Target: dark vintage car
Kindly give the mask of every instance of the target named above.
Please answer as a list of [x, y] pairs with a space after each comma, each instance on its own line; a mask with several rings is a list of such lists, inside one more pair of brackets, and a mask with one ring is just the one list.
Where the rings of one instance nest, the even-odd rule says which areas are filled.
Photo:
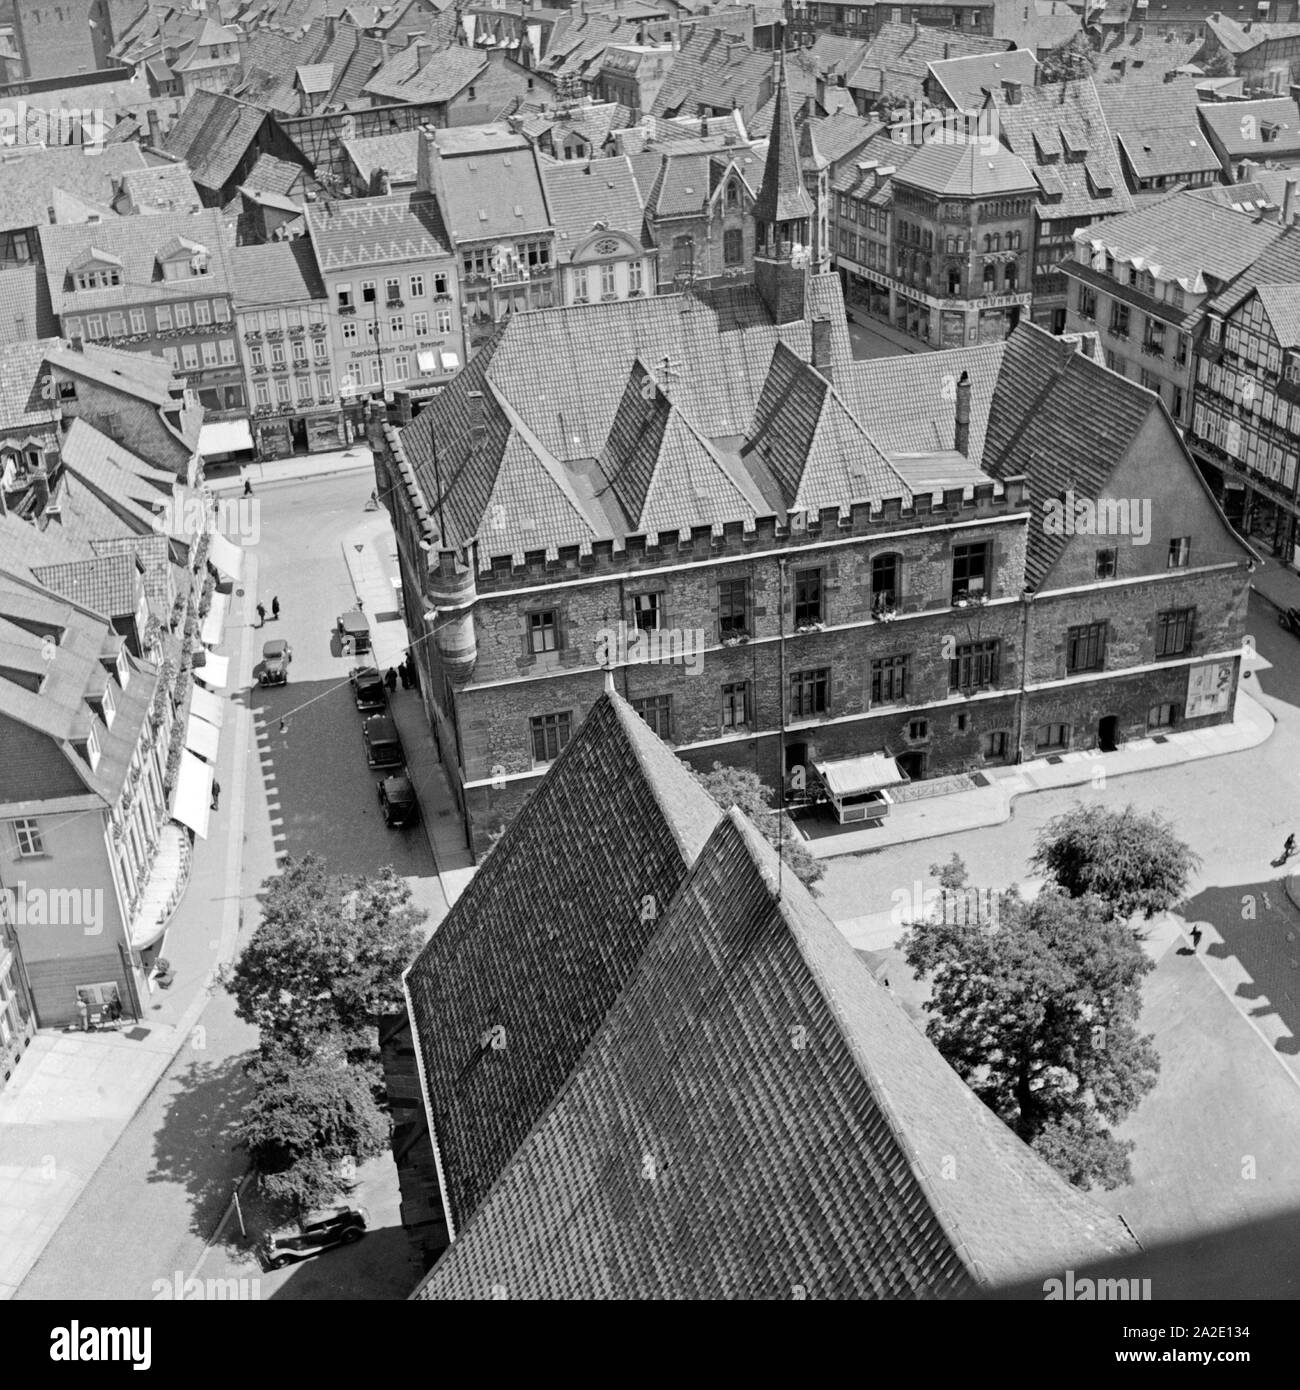
[[286, 684], [288, 668], [292, 658], [292, 651], [289, 643], [282, 639], [273, 639], [264, 644], [261, 665], [258, 676], [259, 684], [263, 686]]
[[364, 713], [381, 713], [387, 709], [388, 701], [388, 692], [381, 673], [373, 666], [359, 666], [352, 669], [349, 678], [352, 686], [356, 708]]
[[278, 1269], [290, 1263], [307, 1259], [340, 1245], [353, 1244], [365, 1235], [369, 1217], [365, 1208], [339, 1208], [330, 1212], [310, 1214], [298, 1227], [271, 1233], [265, 1237], [260, 1248], [262, 1257], [268, 1269]]
[[378, 798], [386, 825], [393, 827], [413, 824], [419, 817], [419, 806], [413, 785], [404, 772], [381, 779], [378, 784]]
[[337, 629], [342, 649], [344, 655], [361, 655], [371, 650], [371, 644], [369, 628], [364, 614], [358, 610], [352, 610], [339, 616], [337, 620]]
[[405, 762], [403, 751], [394, 721], [389, 716], [376, 714], [369, 717], [363, 722], [363, 738], [368, 762], [371, 767], [402, 767]]

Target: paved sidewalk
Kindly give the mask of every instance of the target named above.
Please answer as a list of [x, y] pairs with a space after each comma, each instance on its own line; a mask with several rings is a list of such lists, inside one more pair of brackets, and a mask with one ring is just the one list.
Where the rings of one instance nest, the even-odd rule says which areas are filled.
[[986, 769], [981, 775], [989, 784], [893, 805], [879, 827], [835, 831], [804, 840], [807, 850], [820, 860], [1004, 823], [1011, 815], [1011, 804], [1018, 795], [1045, 789], [1087, 784], [1157, 768], [1236, 752], [1262, 744], [1273, 732], [1274, 717], [1240, 685], [1233, 722], [1216, 727], [1136, 740], [1109, 754], [1094, 750], [1063, 754], [1057, 762], [1041, 758], [1010, 767]]
[[[0, 1300], [13, 1295], [114, 1145], [190, 1036], [206, 1006], [219, 964], [233, 959], [240, 925], [239, 889], [243, 841], [239, 817], [221, 809], [212, 815], [208, 840], [196, 839], [189, 887], [167, 930], [164, 951], [174, 968], [175, 985], [144, 997], [143, 1037], [132, 1038], [129, 1033], [38, 1033], [0, 1099]], [[222, 807], [243, 805], [252, 722], [247, 700], [226, 695], [226, 721], [220, 737], [217, 778], [222, 784]], [[256, 599], [257, 559], [247, 551], [243, 598], [234, 595], [221, 652], [231, 658], [232, 685], [251, 669], [253, 633], [244, 616]]]
[[[408, 772], [419, 796], [423, 821], [447, 905], [453, 905], [476, 871], [465, 838], [463, 823], [442, 765], [420, 695], [402, 691], [399, 685], [391, 705], [408, 758]], [[400, 666], [405, 657], [409, 639], [401, 613], [400, 572], [388, 514], [382, 511], [370, 515], [344, 536], [343, 550], [353, 587], [369, 623], [375, 664], [382, 670]], [[398, 615], [381, 622], [382, 613]]]
[[1251, 575], [1251, 587], [1273, 607], [1282, 610], [1300, 607], [1300, 573], [1271, 555], [1262, 557], [1262, 562]]
[[343, 450], [237, 465], [209, 464], [205, 469], [206, 485], [215, 493], [241, 493], [245, 479], [250, 480], [255, 492], [260, 486], [356, 472], [368, 472], [373, 476], [374, 466], [371, 451], [363, 439]]

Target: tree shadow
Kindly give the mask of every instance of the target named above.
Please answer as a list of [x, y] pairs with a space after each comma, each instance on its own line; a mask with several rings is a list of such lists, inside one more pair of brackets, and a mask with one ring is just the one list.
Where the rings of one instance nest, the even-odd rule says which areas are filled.
[[1260, 1001], [1248, 1014], [1255, 1019], [1276, 1016], [1289, 1035], [1273, 1042], [1274, 1051], [1284, 1055], [1300, 1055], [1300, 938], [1300, 914], [1290, 902], [1282, 880], [1267, 880], [1255, 883], [1207, 888], [1177, 908], [1188, 922], [1210, 922], [1224, 939], [1207, 953], [1218, 960], [1234, 959], [1250, 978], [1235, 988], [1236, 999]]

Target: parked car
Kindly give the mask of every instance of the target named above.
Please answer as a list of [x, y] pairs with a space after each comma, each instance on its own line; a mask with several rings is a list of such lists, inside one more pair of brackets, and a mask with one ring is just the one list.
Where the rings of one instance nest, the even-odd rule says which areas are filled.
[[370, 632], [364, 614], [359, 610], [352, 610], [339, 616], [337, 620], [337, 628], [344, 655], [359, 655], [371, 650]]
[[363, 736], [368, 764], [373, 767], [401, 767], [406, 762], [394, 720], [386, 715], [372, 715], [363, 722]]
[[278, 1269], [290, 1263], [307, 1259], [340, 1245], [353, 1244], [365, 1235], [369, 1218], [365, 1208], [339, 1208], [329, 1212], [311, 1214], [297, 1227], [267, 1234], [259, 1250], [268, 1269]]
[[292, 658], [292, 651], [289, 643], [282, 639], [273, 639], [264, 644], [258, 683], [263, 686], [287, 684], [287, 671]]
[[385, 777], [378, 782], [378, 798], [386, 824], [390, 827], [410, 825], [419, 817], [419, 806], [413, 785], [404, 771], [400, 774]]
[[381, 673], [373, 666], [359, 666], [352, 669], [349, 676], [352, 686], [357, 709], [365, 713], [384, 712], [388, 707], [388, 692]]

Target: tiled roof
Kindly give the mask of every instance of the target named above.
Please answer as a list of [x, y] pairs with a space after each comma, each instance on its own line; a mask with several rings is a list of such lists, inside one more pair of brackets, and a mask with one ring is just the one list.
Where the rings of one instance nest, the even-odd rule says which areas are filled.
[[297, 189], [316, 188], [316, 182], [311, 172], [300, 165], [268, 153], [261, 153], [240, 184], [242, 189], [287, 197]]
[[138, 589], [144, 570], [143, 563], [133, 553], [107, 555], [55, 565], [33, 567], [33, 574], [38, 581], [59, 594], [109, 618], [119, 618], [135, 614], [138, 606]]
[[[63, 529], [86, 540], [100, 539], [123, 534], [146, 534], [154, 529], [156, 503], [171, 500], [176, 480], [175, 474], [152, 466], [81, 419], [75, 419], [62, 444], [63, 475], [76, 478], [78, 487], [65, 489], [59, 500], [68, 502]], [[81, 509], [87, 491], [98, 501], [98, 507]]]
[[306, 216], [319, 267], [324, 272], [448, 255], [448, 241], [436, 199], [427, 194], [404, 192], [385, 197], [360, 199], [343, 202], [329, 201], [307, 205]]
[[1027, 49], [968, 55], [928, 63], [928, 72], [958, 112], [975, 112], [982, 106], [985, 90], [1000, 90], [1003, 82], [1018, 82], [1025, 86], [1032, 86], [1035, 81], [1038, 65], [1034, 53]]
[[1101, 248], [1117, 261], [1148, 271], [1160, 280], [1176, 280], [1187, 292], [1205, 293], [1204, 274], [1219, 282], [1231, 280], [1278, 238], [1280, 227], [1181, 191], [1131, 213], [1082, 229], [1075, 238]]
[[[618, 696], [602, 696], [405, 976], [416, 1045], [422, 1059], [430, 1113], [454, 1226], [467, 1221], [535, 1124], [541, 1120], [622, 988], [720, 814], [699, 783]], [[491, 1043], [496, 1029], [504, 1029], [505, 1046]]]
[[1234, 55], [1242, 54], [1267, 43], [1300, 37], [1300, 24], [1260, 22], [1252, 18], [1249, 29], [1230, 16], [1215, 12], [1205, 20], [1205, 26], [1218, 40], [1223, 49]]
[[1230, 185], [1213, 185], [1186, 190], [1194, 196], [1245, 212], [1256, 214], [1267, 208], [1280, 207], [1284, 200], [1286, 179], [1294, 177], [1293, 171], [1284, 168], [1275, 170], [1255, 169], [1248, 180]]
[[57, 335], [58, 324], [52, 310], [44, 268], [34, 263], [0, 271], [0, 344], [43, 339]]
[[57, 188], [96, 203], [110, 203], [113, 196], [113, 179], [127, 170], [145, 168], [145, 160], [138, 146], [110, 144], [91, 157], [81, 148], [26, 149], [21, 153], [0, 155], [0, 232], [38, 226], [48, 222], [53, 190]]
[[[1143, 425], [1159, 406], [1155, 395], [1087, 358], [1071, 342], [1055, 338], [1036, 326], [1022, 322], [1008, 339], [988, 419], [983, 468], [1001, 481], [1019, 475], [1027, 476], [1034, 509], [1072, 489], [1080, 496], [1103, 496], [1113, 471], [1127, 454]], [[1024, 578], [1031, 588], [1040, 588], [1069, 542], [1070, 536], [1049, 534], [1043, 525], [1030, 525]]]
[[204, 90], [197, 90], [190, 96], [179, 119], [163, 141], [163, 151], [188, 163], [194, 182], [202, 188], [220, 189], [227, 183], [267, 118], [267, 111], [231, 97]]
[[812, 45], [811, 52], [823, 74], [829, 78], [845, 77], [859, 65], [869, 45], [863, 40], [841, 37], [826, 33], [818, 33]]
[[899, 182], [943, 196], [988, 197], [1021, 192], [1036, 192], [1037, 184], [1023, 160], [995, 141], [989, 150], [980, 138], [966, 142], [956, 140], [925, 144], [896, 176]]
[[183, 380], [177, 377], [166, 360], [144, 353], [134, 353], [97, 343], [84, 343], [79, 351], [57, 340], [49, 345], [45, 358], [51, 364], [75, 374], [83, 375], [157, 405], [174, 406], [181, 403], [173, 391], [183, 386]]
[[833, 165], [857, 150], [882, 129], [881, 123], [853, 115], [841, 113], [811, 122], [818, 150]]
[[644, 167], [640, 161], [659, 160], [659, 167], [650, 184], [646, 199], [647, 210], [657, 219], [686, 215], [698, 215], [714, 196], [724, 173], [733, 163], [754, 195], [760, 188], [765, 168], [758, 149], [750, 146], [692, 149], [689, 142], [680, 142], [638, 157], [638, 167]]
[[1265, 160], [1300, 154], [1300, 119], [1296, 103], [1286, 98], [1269, 98], [1259, 100], [1199, 103], [1198, 110], [1202, 123], [1220, 144], [1228, 157], [1253, 156]]
[[[903, 127], [893, 127], [890, 134], [880, 130], [870, 137], [866, 144], [854, 151], [852, 158], [841, 161], [830, 181], [831, 191], [847, 193], [861, 199], [876, 190], [876, 171], [861, 171], [858, 166], [874, 161], [878, 169], [892, 169], [896, 171], [906, 165], [923, 149], [925, 145], [896, 137], [907, 133]], [[892, 178], [887, 178], [884, 186], [892, 191]]]
[[327, 93], [332, 86], [334, 77], [333, 65], [328, 63], [308, 64], [299, 67], [296, 74], [298, 82], [304, 92], [311, 94]]
[[[212, 208], [196, 214], [168, 213], [146, 218], [125, 217], [98, 224], [41, 227], [40, 235], [54, 312], [58, 315], [129, 305], [175, 295], [190, 299], [200, 294], [225, 295], [231, 291], [226, 229], [219, 211]], [[122, 284], [85, 291], [74, 288], [69, 269], [92, 250], [108, 254], [122, 263]], [[165, 281], [158, 270], [158, 257], [183, 243], [201, 246], [208, 252], [208, 274]]]
[[[740, 811], [723, 816], [586, 1050], [455, 1240], [413, 1295], [420, 1300], [505, 1297], [513, 1299], [909, 1299], [951, 1296], [1137, 1249], [1124, 1223], [1054, 1173], [964, 1085], [887, 989], [872, 978], [852, 948]], [[944, 1179], [954, 1162], [961, 1181]]]
[[1120, 83], [1103, 83], [1097, 89], [1108, 126], [1121, 145], [1136, 178], [1145, 179], [1219, 170], [1219, 161], [1199, 125], [1196, 110], [1199, 98], [1194, 77], [1179, 76], [1169, 83], [1159, 79], [1129, 78]]
[[1274, 228], [1276, 234], [1266, 249], [1260, 254], [1236, 277], [1207, 303], [1207, 309], [1220, 314], [1227, 314], [1237, 307], [1253, 291], [1263, 286], [1289, 286], [1300, 284], [1300, 228], [1293, 224], [1283, 229]]
[[[1131, 211], [1132, 203], [1119, 164], [1119, 158], [1092, 79], [1088, 79], [1023, 88], [1019, 104], [1008, 104], [1000, 92], [994, 97], [1000, 139], [1041, 179], [1040, 216], [1053, 219], [1107, 216]], [[1071, 155], [1086, 151], [1082, 158]]]
[[1006, 41], [923, 24], [919, 26], [883, 22], [857, 68], [847, 79], [847, 87], [887, 97], [898, 103], [921, 100], [929, 64], [975, 54], [1005, 53], [1009, 47]]
[[1258, 295], [1272, 326], [1279, 345], [1284, 348], [1293, 348], [1300, 345], [1300, 284], [1261, 284], [1258, 290]]
[[[469, 441], [467, 393], [488, 382], [546, 457], [567, 465], [598, 458], [605, 447], [635, 362], [645, 363], [695, 429], [708, 441], [740, 440], [749, 432], [778, 339], [806, 358], [811, 352], [811, 327], [806, 319], [775, 327], [758, 293], [750, 287], [734, 287], [689, 298], [673, 295], [516, 314], [399, 436], [427, 498], [436, 498], [441, 477], [452, 537], [469, 538], [483, 525], [505, 438], [477, 452]], [[832, 356], [837, 368], [851, 359], [837, 277], [810, 277], [810, 312], [833, 320]], [[557, 544], [540, 533], [529, 550]], [[438, 469], [434, 469], [431, 439], [438, 432]], [[485, 545], [479, 548], [482, 564], [495, 553]], [[609, 534], [615, 534], [616, 518], [605, 518]]]
[[641, 195], [629, 159], [625, 156], [586, 161], [541, 164], [541, 171], [546, 200], [555, 230], [557, 260], [564, 261], [593, 234], [597, 222], [605, 224], [605, 229], [624, 232], [640, 242], [644, 211]]
[[382, 168], [388, 173], [392, 185], [415, 184], [418, 169], [420, 132], [414, 130], [383, 135], [345, 140], [344, 147], [361, 175], [368, 180], [376, 169]]
[[57, 421], [61, 414], [57, 401], [51, 401], [43, 386], [45, 356], [51, 343], [26, 340], [9, 344], [0, 349], [0, 430], [11, 431], [18, 428], [48, 424]]
[[438, 162], [436, 173], [439, 201], [454, 244], [491, 238], [498, 239], [546, 230], [551, 224], [536, 151], [521, 135], [494, 142], [494, 147], [455, 157], [445, 154], [450, 143], [440, 130], [432, 137], [444, 155]]
[[479, 49], [453, 46], [432, 54], [422, 70], [418, 66], [419, 51], [415, 44], [396, 54], [373, 75], [363, 88], [365, 94], [382, 102], [448, 102], [472, 83], [488, 64], [487, 56]]
[[983, 457], [988, 416], [1005, 349], [1005, 341], [975, 347], [857, 361], [835, 370], [835, 390], [884, 453], [941, 451], [952, 447], [955, 441], [956, 385], [963, 371], [969, 376], [971, 388], [969, 457], [978, 460]]
[[310, 239], [305, 238], [232, 248], [231, 254], [236, 308], [275, 304], [300, 303], [307, 300], [325, 300], [326, 294]]
[[824, 378], [783, 343], [778, 342], [741, 456], [745, 461], [759, 461], [778, 487], [783, 508], [817, 514], [824, 506], [845, 509], [854, 502], [901, 498], [905, 506], [911, 503], [910, 490], [863, 427]]
[[699, 27], [692, 32], [683, 44], [653, 103], [652, 112], [655, 116], [695, 116], [700, 106], [727, 108], [736, 105], [748, 116], [752, 116], [774, 90], [773, 55], [769, 52], [756, 52], [743, 42], [711, 29]]
[[183, 164], [155, 164], [143, 169], [129, 170], [121, 177], [121, 189], [139, 215], [155, 215], [167, 212], [196, 212], [202, 210], [203, 205], [188, 167]]
[[[822, 107], [816, 99], [819, 78], [816, 63], [807, 50], [801, 50], [787, 56], [785, 81], [790, 110], [806, 119], [816, 119], [836, 111], [853, 111], [853, 102], [848, 93], [833, 88], [822, 91], [828, 106]], [[746, 120], [746, 130], [749, 137], [755, 140], [766, 140], [771, 133], [776, 106], [776, 98], [774, 94]], [[837, 104], [835, 94], [838, 90], [842, 104]]]
[[1054, 49], [1068, 42], [1082, 32], [1080, 13], [1062, 0], [994, 0], [993, 33], [999, 40], [1012, 41], [1020, 48], [1038, 52]]
[[156, 613], [163, 617], [172, 589], [171, 574], [176, 567], [172, 559], [171, 542], [166, 535], [152, 533], [91, 539], [88, 544], [96, 554], [106, 555], [128, 553], [136, 555], [142, 564], [145, 591]]

